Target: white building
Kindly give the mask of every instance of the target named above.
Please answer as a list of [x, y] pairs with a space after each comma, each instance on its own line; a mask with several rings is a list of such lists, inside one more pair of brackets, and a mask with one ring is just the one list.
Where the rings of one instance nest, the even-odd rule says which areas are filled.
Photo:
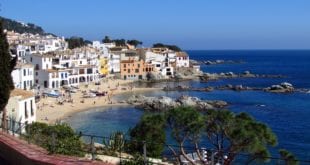
[[191, 66], [189, 64], [189, 57], [187, 53], [183, 52], [177, 52], [176, 55], [176, 67], [187, 67]]
[[173, 67], [175, 63], [175, 53], [170, 51], [167, 49], [151, 48], [153, 49], [147, 50], [146, 50], [144, 55], [145, 59], [145, 61], [150, 63], [152, 64], [154, 68], [154, 72], [153, 72], [158, 79], [164, 79], [169, 78], [174, 75], [174, 67]]
[[16, 48], [16, 54], [18, 58], [18, 60], [22, 60], [25, 56], [26, 54], [29, 50], [27, 46], [23, 45], [17, 45]]
[[120, 55], [118, 54], [110, 54], [108, 65], [108, 69], [110, 73], [119, 73], [120, 71], [120, 60], [121, 62], [120, 57]]
[[99, 77], [99, 71], [98, 73], [99, 63], [98, 58], [101, 54], [95, 51], [90, 50], [86, 48], [84, 49], [76, 49], [64, 51], [57, 51], [44, 54], [30, 54], [26, 59], [31, 62], [34, 66], [35, 83], [39, 85], [43, 88], [58, 88], [64, 85], [79, 85], [80, 82], [89, 82], [97, 80]]
[[32, 88], [34, 84], [34, 67], [33, 65], [24, 63], [18, 62], [15, 67], [11, 74], [14, 84], [15, 88], [24, 89], [24, 90], [28, 90], [32, 89]]
[[[35, 96], [32, 92], [19, 89], [13, 89], [15, 90], [11, 91], [10, 98], [7, 105], [6, 106], [8, 120], [9, 119], [15, 120], [24, 124], [30, 124], [36, 121], [36, 111]], [[23, 127], [22, 131], [25, 131], [25, 127]], [[24, 126], [26, 125], [21, 125]]]
[[[100, 41], [94, 41], [93, 40], [92, 47], [97, 49], [101, 51], [103, 55], [104, 58], [108, 58], [109, 54], [109, 49], [111, 45], [103, 43], [100, 43]], [[115, 43], [114, 46], [112, 47], [115, 47]]]
[[[8, 31], [7, 34], [7, 38], [10, 45], [18, 45], [17, 48], [17, 54], [18, 56], [22, 56], [23, 52], [21, 51], [28, 51], [31, 53], [46, 53], [51, 51], [60, 50], [66, 50], [68, 46], [68, 43], [66, 42], [64, 37], [59, 37], [51, 35], [42, 35], [36, 34], [24, 33], [20, 34], [13, 31]], [[20, 55], [19, 51], [20, 49], [21, 53]]]

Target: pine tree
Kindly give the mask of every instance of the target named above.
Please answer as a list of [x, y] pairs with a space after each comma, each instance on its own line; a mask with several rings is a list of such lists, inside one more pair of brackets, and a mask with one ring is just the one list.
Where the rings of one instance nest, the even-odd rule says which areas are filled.
[[[5, 107], [8, 102], [10, 95], [11, 90], [15, 89], [14, 88], [13, 79], [12, 81], [11, 73], [14, 68], [16, 64], [17, 57], [12, 58], [12, 57], [9, 52], [9, 45], [7, 41], [6, 34], [4, 33], [2, 24], [2, 20], [0, 20], [0, 109], [3, 113], [3, 115], [2, 120], [5, 121], [6, 113]], [[5, 122], [1, 122], [3, 123], [3, 127], [5, 128]]]

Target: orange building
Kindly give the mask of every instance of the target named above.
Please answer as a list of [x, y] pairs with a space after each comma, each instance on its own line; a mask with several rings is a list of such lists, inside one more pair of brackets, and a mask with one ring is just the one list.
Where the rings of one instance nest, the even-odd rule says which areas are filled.
[[138, 80], [145, 79], [147, 73], [153, 71], [153, 66], [150, 64], [143, 62], [145, 61], [141, 59], [139, 60], [130, 59], [128, 60], [122, 60], [121, 63], [120, 68], [121, 74], [121, 78], [125, 80]]

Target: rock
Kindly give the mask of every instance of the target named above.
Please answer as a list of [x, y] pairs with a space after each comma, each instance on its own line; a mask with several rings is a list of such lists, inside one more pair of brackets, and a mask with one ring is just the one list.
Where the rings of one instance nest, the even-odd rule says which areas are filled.
[[226, 62], [223, 60], [216, 60], [215, 62], [218, 64]]
[[284, 82], [279, 85], [273, 85], [270, 87], [265, 88], [264, 90], [266, 91], [278, 93], [293, 92], [294, 90], [294, 88], [292, 84], [287, 82]]
[[106, 146], [100, 143], [94, 142], [94, 147], [97, 149], [102, 149]]
[[280, 84], [283, 88], [293, 88], [293, 85], [292, 84], [287, 82], [284, 82]]
[[280, 90], [285, 89], [280, 85], [272, 85], [270, 89], [271, 90]]
[[232, 89], [234, 90], [241, 91], [239, 90], [244, 90], [243, 86], [241, 85], [237, 85]]
[[177, 99], [177, 103], [178, 102], [183, 106], [195, 106], [198, 104], [196, 103], [199, 99], [198, 98], [185, 96], [181, 96], [181, 97]]
[[228, 105], [228, 103], [224, 101], [221, 101], [218, 100], [214, 101], [206, 101], [207, 103], [215, 107], [216, 108], [222, 108]]
[[226, 84], [228, 85], [224, 86], [230, 89], [234, 88], [232, 87], [234, 86], [230, 84]]
[[251, 74], [250, 71], [243, 71], [245, 72], [242, 74], [247, 75]]
[[203, 62], [207, 65], [211, 65], [214, 64], [214, 63], [210, 61], [207, 61]]
[[227, 76], [234, 76], [234, 73], [232, 72], [228, 72], [224, 74]]
[[164, 111], [181, 106], [191, 106], [196, 108], [199, 110], [215, 109], [220, 108], [227, 106], [227, 103], [223, 101], [208, 101], [200, 100], [199, 98], [195, 97], [186, 96], [182, 96], [176, 99], [173, 99], [169, 97], [164, 96], [158, 97], [147, 97], [139, 95], [137, 96], [133, 96], [127, 100], [128, 103], [133, 104], [140, 108], [151, 111]]

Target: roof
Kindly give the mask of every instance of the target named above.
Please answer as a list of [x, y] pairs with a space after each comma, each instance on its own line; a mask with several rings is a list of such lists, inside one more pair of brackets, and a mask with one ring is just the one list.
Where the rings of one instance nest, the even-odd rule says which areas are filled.
[[188, 57], [188, 54], [185, 52], [176, 52], [176, 56], [179, 57]]
[[11, 97], [20, 96], [23, 98], [21, 99], [26, 99], [32, 97], [34, 97], [34, 93], [30, 91], [23, 90], [21, 89], [15, 88], [15, 89], [11, 91], [10, 96]]
[[136, 61], [134, 60], [121, 60], [120, 64], [121, 63], [134, 63]]
[[15, 67], [16, 68], [33, 68], [34, 66], [32, 64], [26, 63], [18, 62]]
[[54, 57], [57, 55], [49, 54], [44, 54], [36, 53], [32, 53], [33, 56], [44, 57]]
[[47, 72], [50, 73], [58, 72], [58, 70], [54, 69], [46, 69]]

